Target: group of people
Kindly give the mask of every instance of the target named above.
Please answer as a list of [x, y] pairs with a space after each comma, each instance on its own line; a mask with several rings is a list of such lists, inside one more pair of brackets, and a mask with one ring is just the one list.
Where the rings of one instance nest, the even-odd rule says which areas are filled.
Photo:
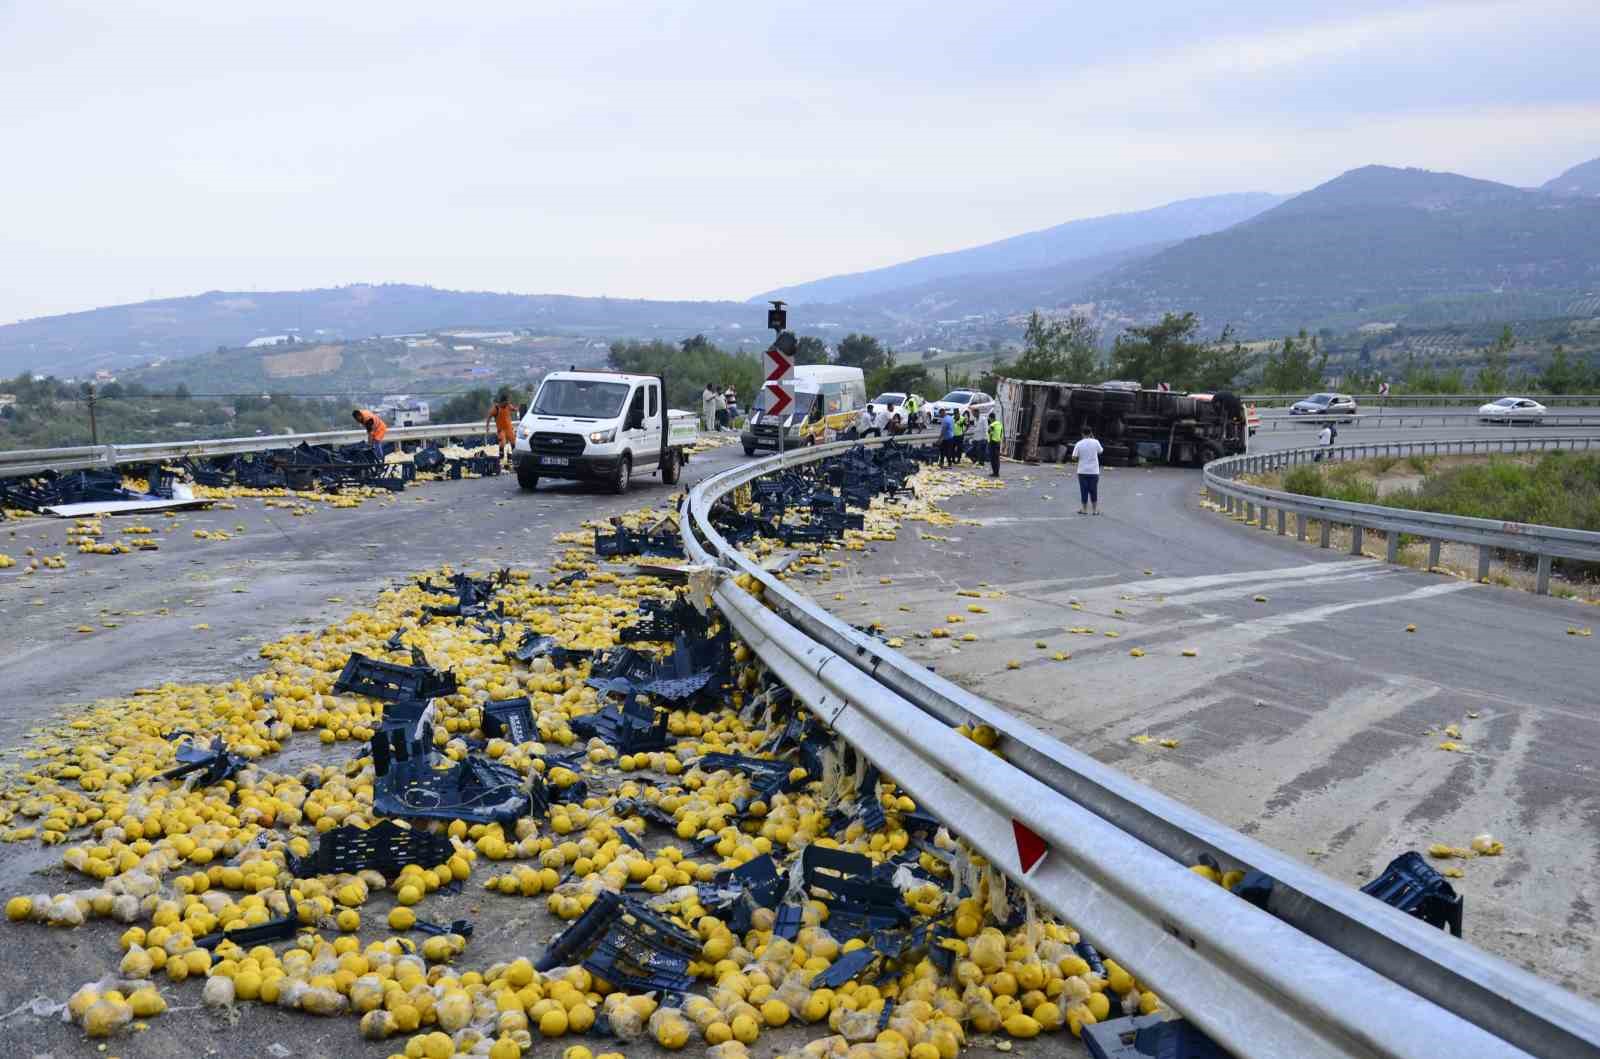
[[[935, 421], [940, 432], [940, 465], [958, 466], [966, 449], [966, 440], [980, 430], [984, 431], [984, 453], [991, 467], [991, 476], [998, 476], [1003, 427], [994, 412], [989, 413], [985, 422], [965, 410], [958, 414], [948, 408]], [[889, 406], [868, 403], [856, 418], [855, 433], [859, 437], [899, 436], [904, 433], [918, 431], [926, 425], [920, 399], [914, 404], [909, 397], [905, 403], [890, 410]]]
[[739, 410], [736, 390], [731, 384], [720, 388], [708, 382], [701, 393], [703, 428], [708, 432], [723, 431], [731, 428]]

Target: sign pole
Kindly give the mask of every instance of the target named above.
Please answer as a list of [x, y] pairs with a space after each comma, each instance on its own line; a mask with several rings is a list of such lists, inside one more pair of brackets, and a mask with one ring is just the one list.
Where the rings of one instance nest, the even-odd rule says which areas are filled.
[[765, 381], [765, 388], [773, 397], [772, 413], [777, 419], [777, 452], [783, 453], [786, 446], [786, 429], [783, 422], [785, 411], [793, 402], [793, 360], [797, 347], [795, 337], [786, 330], [785, 302], [774, 299], [768, 312], [768, 327], [774, 331], [773, 345], [765, 353], [770, 368]]

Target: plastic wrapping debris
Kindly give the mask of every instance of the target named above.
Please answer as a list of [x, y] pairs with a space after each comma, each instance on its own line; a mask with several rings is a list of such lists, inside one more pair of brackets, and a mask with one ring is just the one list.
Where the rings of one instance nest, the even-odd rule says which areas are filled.
[[305, 857], [287, 856], [287, 867], [296, 878], [306, 878], [321, 875], [356, 872], [371, 868], [392, 879], [407, 863], [429, 867], [445, 863], [455, 850], [448, 837], [421, 829], [406, 828], [386, 819], [367, 829], [350, 826], [336, 827], [323, 833], [317, 849]]
[[1448, 928], [1456, 938], [1462, 935], [1464, 902], [1440, 873], [1428, 865], [1417, 851], [1409, 851], [1392, 860], [1381, 876], [1361, 887], [1362, 892], [1373, 896], [1398, 909], [1441, 929]]
[[457, 688], [455, 676], [449, 672], [441, 673], [428, 665], [408, 666], [376, 660], [357, 652], [351, 654], [333, 687], [335, 691], [350, 694], [360, 694], [390, 702], [425, 700], [432, 697], [453, 694]]

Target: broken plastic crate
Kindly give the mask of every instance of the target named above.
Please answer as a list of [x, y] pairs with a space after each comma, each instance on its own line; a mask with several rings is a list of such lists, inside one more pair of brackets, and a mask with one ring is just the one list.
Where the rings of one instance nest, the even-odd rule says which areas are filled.
[[180, 779], [198, 773], [196, 786], [208, 786], [230, 779], [246, 766], [247, 760], [228, 751], [222, 739], [218, 736], [209, 747], [186, 742], [178, 747], [176, 754], [179, 765], [162, 774], [165, 779]]
[[485, 736], [491, 738], [502, 738], [514, 744], [519, 744], [537, 739], [538, 735], [532, 712], [530, 699], [524, 696], [515, 699], [492, 701], [483, 704], [481, 728]]
[[430, 867], [445, 863], [455, 851], [447, 836], [420, 829], [406, 828], [386, 819], [371, 828], [364, 829], [351, 826], [335, 827], [322, 834], [318, 848], [306, 857], [287, 856], [287, 867], [296, 878], [374, 870], [390, 879], [396, 877], [405, 865], [414, 864]]
[[451, 820], [460, 819], [475, 823], [507, 822], [528, 813], [534, 802], [528, 781], [517, 771], [472, 752], [446, 769], [434, 768], [437, 756], [430, 743], [408, 740], [399, 728], [389, 728], [374, 735], [371, 741], [375, 779], [372, 807], [381, 816]]
[[700, 940], [634, 901], [602, 890], [588, 910], [552, 942], [536, 966], [542, 972], [578, 963], [623, 991], [682, 993], [694, 984], [688, 966], [700, 956]]
[[595, 529], [594, 550], [597, 555], [604, 557], [624, 557], [642, 555], [671, 558], [684, 558], [684, 553], [680, 536], [677, 532], [666, 531], [655, 533], [635, 532], [622, 525], [617, 525], [614, 533], [604, 536], [599, 529]]
[[1455, 937], [1462, 937], [1464, 901], [1441, 874], [1427, 864], [1416, 851], [1408, 851], [1391, 861], [1384, 873], [1361, 888], [1363, 892], [1436, 927], [1448, 928]]
[[1176, 1019], [1157, 1013], [1113, 1020], [1083, 1026], [1082, 1038], [1092, 1059], [1231, 1059], [1231, 1055], [1213, 1042], [1192, 1024], [1183, 1019]]
[[458, 688], [452, 672], [441, 673], [430, 666], [408, 666], [376, 660], [357, 652], [351, 654], [333, 687], [335, 691], [350, 694], [360, 694], [390, 702], [423, 700], [437, 696], [453, 694]]

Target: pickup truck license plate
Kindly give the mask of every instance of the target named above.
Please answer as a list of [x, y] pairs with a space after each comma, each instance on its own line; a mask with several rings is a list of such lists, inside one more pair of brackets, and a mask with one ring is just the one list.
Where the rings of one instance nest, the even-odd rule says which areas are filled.
[[546, 466], [560, 466], [564, 467], [570, 465], [570, 460], [568, 457], [554, 456], [540, 456], [540, 464]]

